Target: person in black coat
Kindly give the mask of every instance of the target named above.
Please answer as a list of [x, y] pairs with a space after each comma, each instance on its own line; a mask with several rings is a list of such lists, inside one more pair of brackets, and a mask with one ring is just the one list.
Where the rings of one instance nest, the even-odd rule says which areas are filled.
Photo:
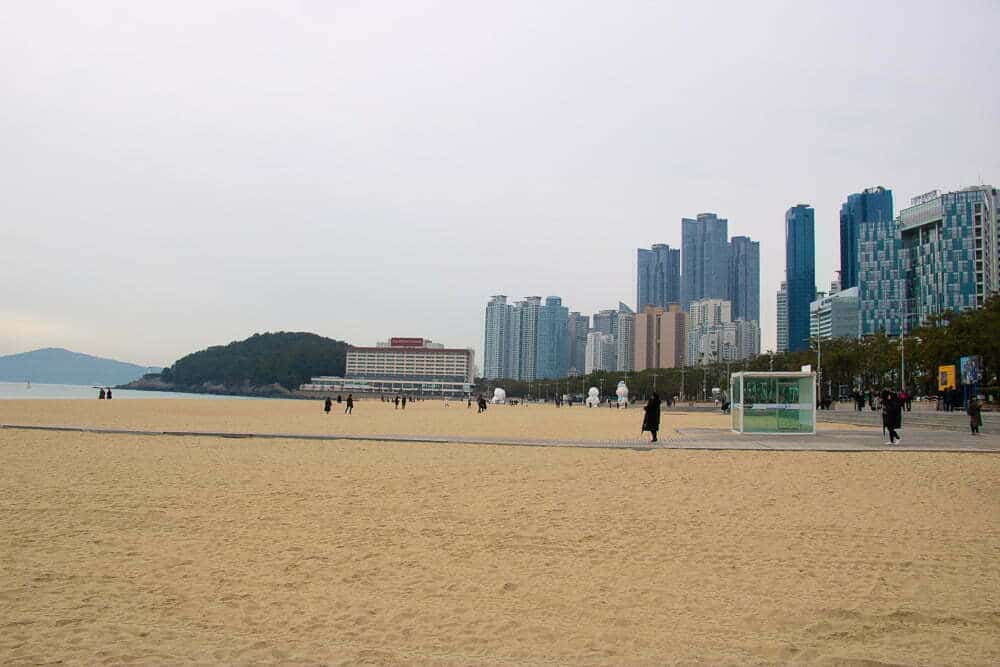
[[324, 412], [328, 414], [330, 413], [332, 405], [332, 400], [329, 396], [325, 398], [324, 407]]
[[977, 396], [972, 396], [968, 404], [966, 411], [970, 419], [970, 427], [972, 435], [978, 435], [983, 422], [981, 414], [982, 408], [980, 400]]
[[883, 426], [888, 431], [889, 439], [888, 445], [894, 444], [902, 439], [895, 429], [901, 428], [902, 414], [902, 402], [896, 394], [890, 390], [884, 389], [882, 395], [882, 406]]
[[644, 408], [644, 414], [642, 426], [642, 432], [649, 431], [652, 435], [652, 442], [656, 442], [660, 423], [660, 412], [661, 402], [657, 393], [653, 393], [647, 404]]
[[348, 394], [346, 401], [345, 414], [352, 414], [353, 409], [354, 405], [353, 394]]

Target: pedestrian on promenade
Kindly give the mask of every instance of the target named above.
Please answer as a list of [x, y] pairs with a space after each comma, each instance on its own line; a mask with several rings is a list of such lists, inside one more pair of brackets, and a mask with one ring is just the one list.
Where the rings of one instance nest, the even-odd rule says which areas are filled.
[[353, 394], [348, 394], [346, 401], [345, 414], [352, 414], [353, 409], [354, 405]]
[[478, 398], [478, 407], [477, 414], [485, 413], [487, 409], [487, 401], [481, 394]]
[[101, 389], [100, 387], [98, 399], [101, 400], [105, 400], [106, 396], [104, 388], [102, 387]]
[[398, 394], [394, 399], [395, 408], [393, 408], [399, 410], [400, 397]]
[[342, 402], [342, 396], [338, 394], [338, 395], [336, 400], [338, 404], [339, 406]]
[[912, 405], [912, 398], [908, 391], [904, 387], [900, 392], [898, 396], [903, 407], [907, 412], [911, 411]]
[[884, 429], [888, 431], [889, 441], [883, 444], [892, 445], [902, 440], [895, 429], [901, 428], [902, 412], [902, 403], [896, 394], [887, 388], [882, 391], [882, 407], [883, 425]]
[[407, 397], [404, 395], [402, 396], [401, 405], [402, 409], [405, 410], [406, 405], [407, 401]]
[[660, 423], [660, 399], [657, 393], [654, 392], [644, 408], [644, 416], [641, 429], [643, 432], [648, 431], [652, 433], [652, 442], [657, 442], [657, 435]]
[[332, 400], [329, 396], [325, 398], [324, 407], [324, 413], [329, 414], [331, 410], [332, 404]]
[[110, 387], [106, 388], [106, 400], [111, 400], [112, 398], [112, 390]]
[[982, 426], [981, 403], [979, 396], [973, 396], [970, 400], [966, 411], [970, 419], [970, 429], [972, 435], [978, 435], [980, 427]]

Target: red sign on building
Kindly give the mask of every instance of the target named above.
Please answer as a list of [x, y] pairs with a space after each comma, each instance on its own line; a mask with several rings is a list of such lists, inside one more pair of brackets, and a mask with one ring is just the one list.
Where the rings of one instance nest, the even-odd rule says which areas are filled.
[[392, 337], [390, 340], [390, 347], [424, 347], [424, 338], [400, 337]]

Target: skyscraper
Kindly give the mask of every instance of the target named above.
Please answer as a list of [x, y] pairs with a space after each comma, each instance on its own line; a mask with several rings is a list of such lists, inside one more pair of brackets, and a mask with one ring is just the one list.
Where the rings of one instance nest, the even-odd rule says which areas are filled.
[[536, 379], [556, 379], [566, 377], [568, 366], [568, 321], [569, 317], [568, 308], [563, 306], [560, 297], [550, 296], [545, 299], [545, 305], [538, 310], [537, 330]]
[[787, 283], [782, 281], [777, 295], [776, 306], [776, 332], [777, 336], [776, 345], [776, 352], [781, 353], [788, 351], [788, 316]]
[[891, 223], [893, 219], [893, 204], [892, 191], [880, 186], [866, 189], [859, 193], [850, 194], [840, 210], [840, 244], [841, 288], [846, 289], [858, 286], [859, 282], [860, 241], [862, 228], [867, 225]]
[[580, 375], [584, 373], [586, 360], [586, 344], [589, 331], [589, 316], [584, 316], [577, 312], [570, 312], [567, 327], [568, 346], [568, 375]]
[[679, 303], [681, 290], [681, 251], [664, 244], [654, 244], [651, 249], [637, 249], [637, 311], [641, 311], [647, 304], [666, 308], [672, 303]]
[[729, 260], [728, 297], [732, 305], [732, 316], [734, 320], [746, 320], [760, 323], [760, 269], [759, 242], [753, 241], [748, 236], [734, 236], [730, 242]]
[[538, 316], [541, 307], [541, 296], [531, 296], [515, 304], [511, 314], [511, 372], [507, 377], [520, 380], [531, 381], [536, 379], [537, 330]]
[[681, 299], [686, 312], [691, 301], [707, 298], [729, 299], [729, 259], [728, 220], [717, 217], [715, 213], [701, 213], [694, 219], [682, 219], [682, 284]]
[[809, 324], [810, 304], [815, 298], [815, 246], [814, 211], [812, 207], [804, 204], [799, 204], [789, 209], [786, 213], [785, 223], [786, 241], [786, 267], [788, 327], [788, 351], [801, 351], [809, 348]]
[[586, 373], [589, 374], [597, 370], [614, 371], [616, 364], [616, 345], [614, 336], [596, 331], [588, 333], [587, 344]]
[[512, 306], [507, 303], [507, 297], [503, 295], [494, 295], [487, 305], [486, 310], [484, 352], [484, 377], [490, 379], [504, 378], [509, 369], [510, 346], [509, 348], [510, 322]]
[[618, 317], [618, 334], [616, 338], [617, 349], [616, 354], [616, 370], [621, 371], [629, 371], [634, 370], [635, 343], [634, 328], [636, 315], [631, 312], [619, 312]]
[[592, 319], [593, 323], [592, 330], [609, 335], [614, 335], [617, 331], [617, 319], [618, 311], [614, 309], [604, 309], [594, 314]]

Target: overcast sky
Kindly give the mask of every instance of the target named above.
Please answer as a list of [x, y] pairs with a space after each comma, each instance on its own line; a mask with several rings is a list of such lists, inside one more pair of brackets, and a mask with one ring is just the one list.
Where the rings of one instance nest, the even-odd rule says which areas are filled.
[[923, 191], [1000, 181], [1000, 6], [995, 2], [633, 2], [531, 1], [273, 2], [256, 6], [210, 0], [158, 2], [35, 2], [8, 3], [0, 15], [0, 355], [52, 345], [148, 365], [166, 365], [188, 352], [266, 331], [302, 329], [364, 345], [395, 335], [428, 337], [449, 345], [474, 347], [481, 363], [483, 311], [490, 294], [560, 296], [571, 309], [587, 313], [635, 300], [635, 248], [661, 242], [680, 247], [680, 218], [711, 211], [729, 219], [729, 230], [761, 241], [763, 347], [775, 344], [774, 294], [784, 274], [784, 212], [801, 201], [816, 207], [818, 284], [826, 287], [839, 265], [839, 207], [847, 194], [875, 184], [893, 189], [897, 210]]

